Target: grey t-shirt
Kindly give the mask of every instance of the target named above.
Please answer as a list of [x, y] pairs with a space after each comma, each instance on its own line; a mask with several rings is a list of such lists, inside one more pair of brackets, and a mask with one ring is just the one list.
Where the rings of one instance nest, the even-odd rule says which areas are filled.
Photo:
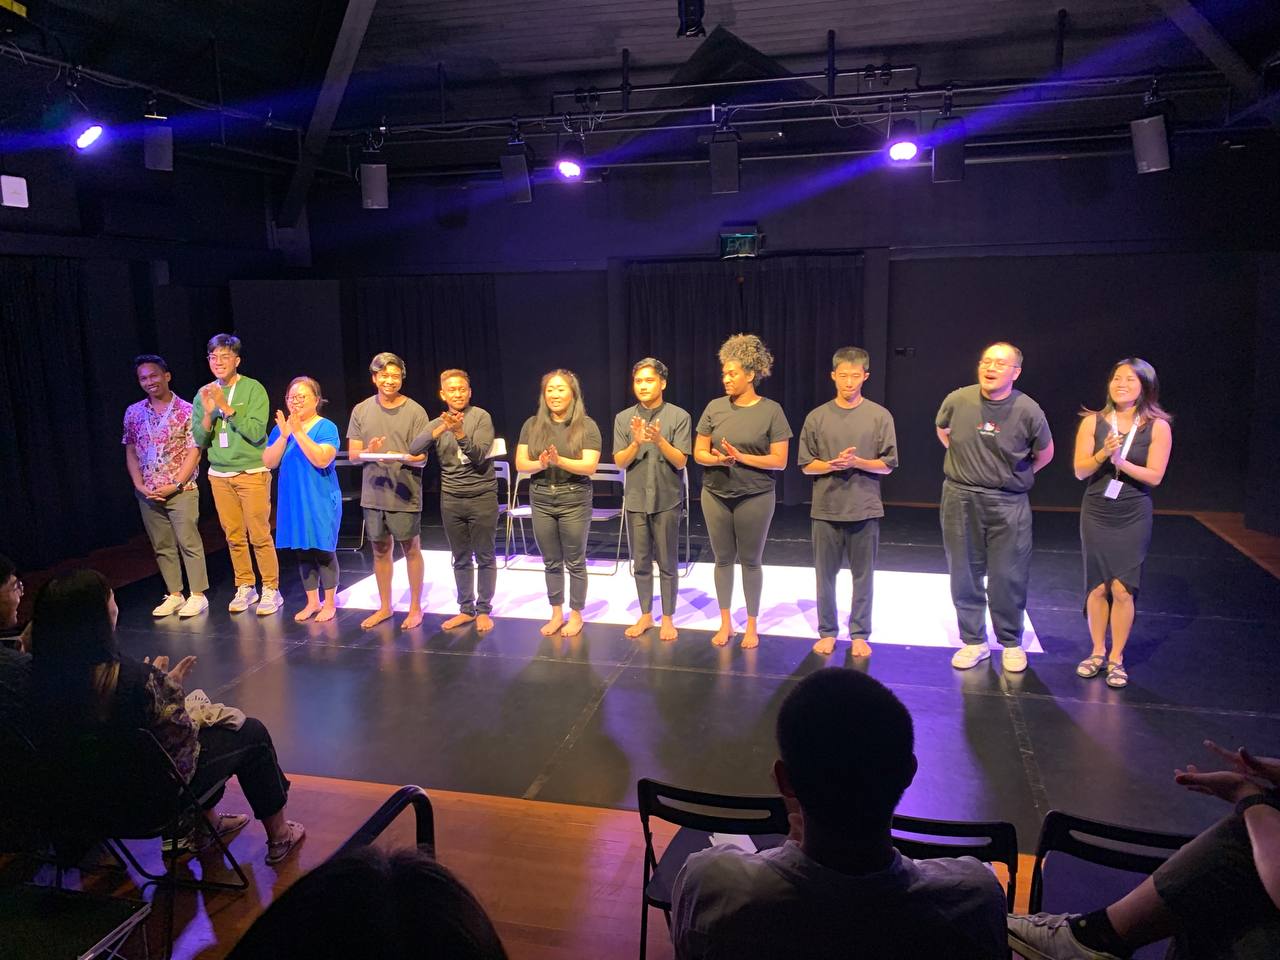
[[1053, 442], [1046, 417], [1037, 403], [1015, 388], [1004, 400], [992, 401], [982, 396], [980, 386], [976, 384], [954, 390], [944, 399], [936, 418], [936, 427], [950, 429], [949, 443], [944, 460], [944, 474], [949, 480], [963, 485], [1001, 490], [1012, 493], [1026, 493], [1034, 485], [1033, 456]]
[[450, 496], [465, 497], [496, 494], [497, 486], [493, 462], [489, 457], [495, 434], [493, 422], [488, 412], [476, 406], [468, 406], [463, 412], [462, 426], [463, 438], [459, 441], [450, 429], [443, 431], [438, 438], [432, 439], [432, 433], [441, 425], [441, 417], [430, 420], [426, 431], [418, 436], [410, 445], [409, 452], [416, 454], [435, 447], [441, 470], [441, 492]]
[[[569, 422], [550, 422], [551, 442], [547, 445], [554, 445], [559, 453], [571, 459], [580, 459], [584, 451], [591, 450], [600, 451], [602, 447], [601, 435], [598, 426], [592, 418], [584, 416], [581, 446], [576, 448], [569, 442]], [[573, 484], [590, 485], [590, 477], [572, 473], [557, 466], [550, 466], [534, 475], [530, 483], [534, 486]], [[517, 443], [527, 445], [537, 417], [529, 417], [523, 425]], [[529, 447], [529, 458], [536, 459], [542, 450]]]
[[[428, 426], [429, 418], [424, 408], [414, 400], [406, 398], [404, 403], [390, 410], [382, 406], [376, 395], [357, 404], [352, 411], [346, 435], [348, 439], [360, 440], [366, 447], [374, 437], [385, 437], [383, 452], [409, 452], [411, 444]], [[361, 502], [362, 507], [393, 511], [420, 511], [422, 507], [422, 489], [421, 468], [394, 461], [369, 461], [363, 467]]]
[[[890, 469], [898, 466], [895, 427], [892, 416], [886, 408], [864, 397], [857, 406], [849, 409], [839, 406], [834, 399], [807, 414], [799, 439], [798, 464], [802, 467], [816, 459], [828, 461], [851, 446], [856, 448], [856, 455], [867, 460], [881, 459]], [[885, 516], [880, 491], [881, 476], [851, 468], [815, 477], [811, 510], [811, 518], [832, 521], [858, 521]]]
[[[762, 396], [757, 403], [746, 407], [734, 405], [728, 396], [713, 399], [703, 411], [697, 426], [697, 434], [711, 437], [712, 448], [720, 449], [721, 440], [726, 439], [743, 454], [768, 455], [773, 442], [790, 439], [793, 435], [780, 404]], [[730, 498], [773, 491], [775, 487], [774, 471], [764, 470], [736, 463], [731, 466], [704, 467], [703, 488], [723, 498]]]
[[677, 960], [742, 957], [754, 960], [845, 960], [850, 957], [874, 957], [880, 960], [913, 960], [926, 956], [944, 956], [958, 960], [995, 960], [1008, 957], [1005, 894], [993, 873], [973, 857], [913, 860], [896, 853], [886, 870], [860, 875], [846, 875], [816, 862], [791, 840], [779, 847], [752, 854], [727, 845], [696, 852], [687, 859], [674, 884], [671, 932]]
[[[655, 443], [642, 443], [627, 472], [624, 506], [626, 510], [653, 514], [677, 507], [682, 497], [681, 471], [671, 465]], [[676, 404], [664, 403], [651, 411], [638, 403], [618, 413], [615, 418], [613, 449], [614, 455], [632, 443], [631, 419], [637, 416], [647, 422], [658, 421], [660, 435], [676, 449], [688, 455], [691, 451], [691, 416]]]

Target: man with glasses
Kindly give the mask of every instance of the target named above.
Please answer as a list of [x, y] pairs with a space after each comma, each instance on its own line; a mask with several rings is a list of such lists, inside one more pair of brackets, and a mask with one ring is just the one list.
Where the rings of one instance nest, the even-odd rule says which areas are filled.
[[[217, 334], [207, 344], [208, 361], [215, 380], [200, 389], [200, 418], [193, 418], [193, 435], [198, 446], [208, 449], [210, 483], [219, 520], [226, 537], [237, 590], [227, 609], [234, 613], [244, 612], [251, 603], [258, 603], [257, 614], [263, 617], [278, 612], [283, 602], [279, 589], [279, 565], [270, 526], [271, 473], [262, 463], [270, 410], [267, 392], [260, 382], [239, 374], [241, 340], [231, 334]], [[257, 562], [262, 584], [261, 598], [256, 588], [253, 560]]]
[[978, 383], [953, 391], [944, 400], [935, 419], [938, 438], [946, 449], [941, 504], [941, 526], [962, 647], [952, 656], [953, 668], [968, 669], [989, 657], [985, 621], [988, 608], [1002, 651], [1002, 668], [1009, 673], [1025, 671], [1027, 662], [1021, 641], [1032, 547], [1032, 517], [1027, 494], [1034, 482], [1034, 475], [1053, 458], [1053, 442], [1047, 419], [1037, 403], [1012, 386], [1022, 372], [1022, 352], [1010, 343], [996, 342], [985, 348], [978, 365]]

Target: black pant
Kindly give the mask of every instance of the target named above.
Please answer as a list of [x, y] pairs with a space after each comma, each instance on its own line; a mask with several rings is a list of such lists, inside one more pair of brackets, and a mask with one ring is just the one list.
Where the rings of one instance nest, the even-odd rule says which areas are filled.
[[732, 498], [722, 498], [703, 487], [701, 494], [701, 505], [715, 559], [714, 580], [719, 608], [725, 610], [731, 607], [733, 586], [733, 563], [737, 560], [741, 566], [747, 616], [758, 616], [763, 581], [762, 562], [764, 549], [775, 506], [775, 491]]
[[811, 534], [814, 550], [819, 637], [836, 637], [838, 632], [835, 590], [836, 578], [846, 559], [852, 574], [852, 600], [848, 626], [850, 639], [870, 637], [873, 593], [873, 580], [879, 541], [879, 518], [870, 518], [859, 521], [831, 521], [814, 518], [811, 522]]
[[[200, 751], [195, 772], [189, 785], [198, 797], [220, 781], [235, 775], [256, 819], [262, 820], [283, 810], [290, 784], [280, 768], [269, 732], [257, 718], [247, 718], [239, 731], [225, 726], [203, 727], [199, 732]], [[206, 809], [212, 809], [222, 798], [224, 789], [220, 787], [206, 803]]]
[[471, 616], [490, 613], [496, 586], [495, 538], [498, 515], [498, 504], [494, 492], [471, 497], [458, 497], [442, 492], [441, 499], [441, 515], [447, 538], [450, 545], [459, 607], [462, 613]]
[[1020, 647], [1032, 549], [1032, 516], [1027, 495], [988, 489], [975, 489], [945, 481], [942, 488], [941, 521], [943, 540], [950, 576], [950, 586], [961, 638], [967, 644], [986, 643], [985, 611], [989, 608], [998, 641], [1005, 647]]
[[335, 552], [316, 549], [297, 549], [296, 553], [299, 571], [305, 590], [312, 591], [335, 589], [338, 585], [340, 573], [339, 563]]
[[653, 564], [656, 558], [659, 572], [663, 616], [674, 616], [678, 590], [677, 563], [679, 526], [681, 507], [676, 507], [652, 514], [636, 511], [626, 511], [626, 522], [641, 615], [651, 613], [653, 600]]
[[586, 548], [591, 516], [592, 490], [590, 484], [559, 484], [534, 485], [531, 492], [532, 522], [536, 542], [543, 557], [548, 600], [552, 606], [562, 606], [564, 599], [564, 574], [567, 569], [570, 585], [569, 609], [579, 611], [585, 607], [587, 587]]

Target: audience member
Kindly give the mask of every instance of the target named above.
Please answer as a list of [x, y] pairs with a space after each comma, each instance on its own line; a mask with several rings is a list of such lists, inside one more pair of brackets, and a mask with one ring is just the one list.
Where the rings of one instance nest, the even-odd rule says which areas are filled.
[[1280, 955], [1280, 759], [1253, 756], [1242, 747], [1232, 753], [1207, 740], [1205, 746], [1231, 763], [1232, 770], [1203, 773], [1193, 765], [1176, 772], [1174, 781], [1194, 791], [1214, 796], [1235, 805], [1235, 811], [1196, 837], [1123, 898], [1101, 910], [1086, 915], [1012, 915], [1008, 918], [1009, 946], [1031, 960], [1121, 960], [1143, 946], [1172, 937], [1168, 958], [1207, 960], [1262, 960]]
[[15, 647], [22, 650], [25, 646], [22, 629], [18, 624], [18, 612], [24, 591], [23, 582], [18, 578], [16, 566], [8, 557], [0, 554], [0, 646]]
[[507, 954], [494, 927], [478, 900], [451, 872], [422, 851], [413, 849], [390, 853], [367, 847], [333, 858], [299, 880], [268, 908], [231, 951], [228, 960], [323, 960], [358, 957], [368, 960], [415, 960], [429, 956], [451, 960], [506, 960]]
[[893, 848], [890, 829], [894, 809], [917, 771], [912, 719], [905, 706], [887, 687], [863, 673], [829, 667], [801, 680], [781, 705], [776, 730], [779, 755], [772, 772], [792, 812], [792, 834], [782, 846], [754, 853], [723, 844], [691, 855], [675, 880], [672, 932], [677, 958], [842, 958], [854, 955], [885, 960], [926, 957], [1007, 958], [1004, 893], [995, 875], [974, 858], [911, 860]]
[[[115, 630], [118, 609], [107, 581], [94, 570], [79, 570], [49, 580], [37, 594], [32, 622], [32, 698], [37, 746], [55, 753], [89, 732], [149, 729], [199, 796], [228, 776], [235, 775], [256, 817], [262, 821], [268, 837], [267, 864], [278, 864], [295, 849], [306, 833], [302, 824], [284, 819], [289, 782], [279, 768], [270, 735], [261, 722], [248, 717], [238, 729], [223, 725], [197, 727], [186, 711], [183, 684], [197, 658], [184, 656], [171, 670], [165, 656], [139, 662], [118, 652]], [[212, 796], [205, 813], [211, 827], [224, 837], [247, 824], [245, 815], [217, 813], [214, 807], [222, 795], [221, 789]]]

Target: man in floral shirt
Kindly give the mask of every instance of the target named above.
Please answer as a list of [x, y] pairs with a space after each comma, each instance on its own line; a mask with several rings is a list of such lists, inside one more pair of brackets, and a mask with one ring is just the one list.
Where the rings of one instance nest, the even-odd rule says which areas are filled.
[[[126, 451], [126, 465], [137, 496], [144, 526], [151, 541], [168, 594], [152, 612], [157, 618], [176, 613], [182, 618], [197, 616], [209, 607], [204, 594], [208, 587], [205, 559], [198, 527], [199, 508], [196, 478], [201, 453], [192, 436], [192, 405], [176, 396], [169, 387], [171, 376], [164, 358], [146, 353], [134, 359], [137, 379], [147, 398], [128, 407], [124, 417], [123, 443]], [[182, 590], [184, 564], [191, 595], [184, 597]]]

